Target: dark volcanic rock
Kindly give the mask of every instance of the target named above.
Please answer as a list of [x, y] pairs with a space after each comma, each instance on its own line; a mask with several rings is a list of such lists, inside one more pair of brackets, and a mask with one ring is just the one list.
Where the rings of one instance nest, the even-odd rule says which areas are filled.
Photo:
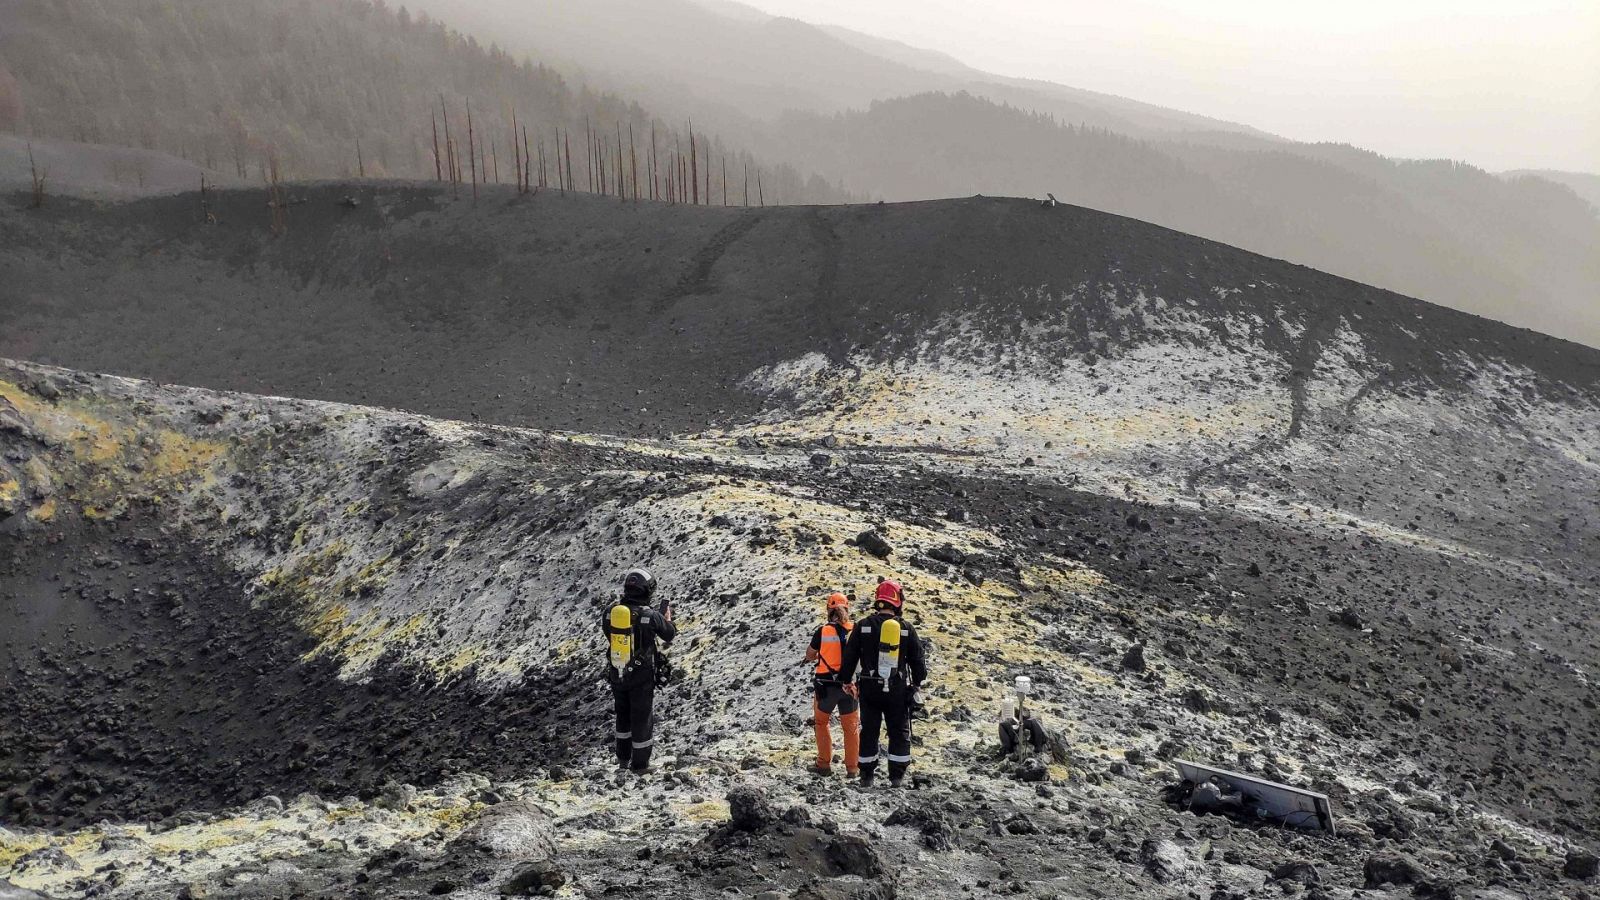
[[1593, 878], [1600, 874], [1600, 856], [1586, 850], [1576, 849], [1568, 852], [1563, 867], [1563, 873], [1568, 877], [1576, 879], [1586, 879]]
[[29, 852], [12, 862], [10, 871], [15, 874], [64, 871], [75, 871], [81, 869], [80, 865], [64, 852], [56, 847], [43, 847]]
[[764, 793], [756, 785], [742, 784], [730, 789], [726, 796], [730, 811], [730, 824], [734, 829], [751, 832], [760, 831], [775, 821], [776, 817], [773, 810]]
[[802, 886], [791, 895], [791, 900], [895, 900], [899, 895], [894, 883], [884, 880], [869, 880], [856, 876], [846, 876], [815, 880]]
[[910, 827], [919, 830], [923, 844], [934, 851], [948, 851], [954, 848], [957, 831], [949, 816], [933, 802], [923, 802], [903, 806], [893, 812], [885, 821], [884, 825]]
[[499, 889], [500, 894], [506, 896], [527, 896], [553, 893], [566, 884], [567, 876], [559, 867], [549, 860], [543, 860], [521, 866]]
[[1270, 876], [1273, 881], [1285, 881], [1294, 882], [1309, 886], [1319, 884], [1321, 880], [1319, 873], [1315, 865], [1302, 859], [1282, 864], [1273, 869]]
[[[0, 591], [16, 591], [50, 613], [0, 621], [0, 669], [11, 682], [0, 694], [0, 744], [11, 754], [0, 790], [0, 818], [9, 826], [80, 826], [104, 819], [157, 821], [185, 809], [207, 809], [307, 791], [375, 797], [387, 781], [427, 785], [461, 769], [508, 775], [561, 762], [579, 749], [556, 736], [571, 727], [572, 712], [541, 711], [543, 676], [495, 695], [458, 681], [421, 690], [414, 672], [383, 664], [364, 685], [343, 682], [335, 658], [311, 653], [316, 643], [295, 621], [287, 598], [252, 605], [244, 579], [204, 548], [139, 514], [114, 523], [62, 522], [48, 534], [0, 533]], [[40, 660], [83, 646], [95, 646], [98, 675], [69, 678]], [[181, 606], [164, 600], [161, 615], [136, 602], [96, 601], [108, 597], [181, 597]], [[586, 699], [584, 719], [598, 715], [596, 701]], [[504, 741], [483, 741], [484, 729], [504, 735]]]
[[1217, 707], [1212, 697], [1203, 690], [1197, 687], [1191, 687], [1183, 694], [1183, 703], [1186, 708], [1193, 712], [1204, 714], [1212, 711]]
[[865, 530], [858, 534], [854, 540], [856, 545], [864, 551], [880, 559], [885, 559], [893, 553], [893, 548], [891, 544], [874, 530]]
[[853, 875], [868, 879], [880, 878], [889, 871], [882, 857], [869, 841], [857, 835], [838, 835], [831, 838], [826, 845], [825, 853], [828, 860], [838, 874]]
[[1017, 767], [1017, 778], [1024, 782], [1039, 782], [1048, 781], [1050, 777], [1047, 765], [1036, 757], [1028, 757]]
[[7, 879], [0, 878], [0, 900], [49, 900], [48, 896], [42, 893], [18, 887]]
[[1146, 671], [1147, 663], [1145, 656], [1145, 647], [1141, 642], [1131, 646], [1125, 653], [1121, 661], [1121, 665], [1124, 670], [1140, 672]]
[[478, 821], [465, 830], [454, 842], [457, 846], [474, 848], [495, 857], [529, 859], [547, 859], [555, 855], [555, 838], [550, 813], [528, 799], [498, 803], [490, 807], [481, 814]]
[[1427, 873], [1415, 860], [1403, 854], [1387, 853], [1372, 855], [1366, 860], [1363, 870], [1365, 888], [1369, 889], [1381, 887], [1386, 884], [1395, 885], [1408, 885], [1424, 883], [1427, 879]]
[[1183, 848], [1169, 840], [1146, 839], [1140, 846], [1139, 859], [1148, 874], [1158, 882], [1167, 884], [1183, 880], [1194, 866], [1194, 862]]

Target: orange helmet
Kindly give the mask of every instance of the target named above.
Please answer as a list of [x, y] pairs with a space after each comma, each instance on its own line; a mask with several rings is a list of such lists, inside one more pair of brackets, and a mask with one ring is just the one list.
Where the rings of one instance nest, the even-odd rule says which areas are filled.
[[878, 584], [875, 595], [875, 602], [887, 604], [898, 610], [902, 608], [904, 600], [904, 592], [899, 582], [886, 579]]
[[826, 600], [826, 610], [831, 611], [837, 609], [848, 609], [849, 603], [849, 599], [845, 594], [838, 592], [829, 594]]

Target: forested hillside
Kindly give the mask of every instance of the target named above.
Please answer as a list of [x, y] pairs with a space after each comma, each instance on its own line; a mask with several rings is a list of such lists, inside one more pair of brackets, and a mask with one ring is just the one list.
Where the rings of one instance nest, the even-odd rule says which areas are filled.
[[1079, 126], [965, 94], [932, 93], [874, 103], [866, 110], [829, 116], [792, 113], [781, 121], [769, 150], [793, 164], [837, 175], [849, 190], [895, 200], [987, 194], [1033, 196], [1053, 192], [1060, 200], [1124, 214], [1548, 333], [1600, 345], [1600, 222], [1593, 208], [1569, 190], [1540, 178], [1505, 179], [1468, 165], [1446, 161], [1401, 161], [1344, 145], [1220, 146], [1205, 138], [1136, 139], [1102, 129]]
[[[285, 177], [386, 176], [434, 178], [435, 127], [446, 159], [444, 110], [465, 178], [477, 162], [491, 181], [515, 182], [513, 119], [527, 127], [529, 151], [537, 160], [542, 142], [549, 180], [556, 183], [555, 159], [570, 147], [573, 183], [587, 190], [600, 171], [615, 172], [620, 141], [630, 185], [637, 164], [639, 189], [649, 197], [652, 170], [659, 184], [693, 162], [703, 201], [708, 180], [719, 203], [727, 170], [729, 203], [743, 202], [744, 173], [749, 167], [752, 202], [836, 202], [848, 198], [833, 184], [754, 159], [738, 143], [696, 131], [692, 150], [686, 122], [659, 122], [648, 111], [615, 95], [575, 88], [554, 71], [399, 8], [356, 0], [0, 0], [0, 129], [86, 142], [123, 144], [172, 153], [204, 166], [259, 179], [274, 157]], [[653, 131], [658, 147], [653, 161], [648, 146]], [[474, 118], [469, 136], [466, 112], [469, 100]]]
[[[1114, 97], [1007, 106], [990, 93], [921, 92], [841, 113], [818, 113], [817, 91], [865, 96], [918, 83], [915, 51], [902, 48], [894, 60], [791, 21], [723, 17], [700, 8], [558, 5], [451, 5], [449, 22], [478, 30], [476, 39], [407, 9], [364, 0], [0, 0], [0, 131], [160, 150], [239, 178], [260, 181], [274, 158], [286, 178], [389, 176], [429, 179], [458, 167], [463, 178], [515, 181], [514, 115], [547, 183], [604, 191], [736, 203], [823, 203], [859, 199], [923, 199], [977, 194], [1043, 196], [1128, 215], [1555, 335], [1600, 344], [1600, 216], [1573, 192], [1543, 177], [1504, 178], [1452, 161], [1396, 161], [1349, 145], [1293, 143], [1152, 110]], [[684, 71], [729, 72], [743, 66], [772, 119], [740, 114], [729, 96], [702, 94]], [[554, 67], [556, 62], [649, 101], [650, 108], [573, 82]], [[521, 50], [560, 44], [531, 62], [482, 41], [489, 34]], [[549, 26], [524, 35], [509, 17], [492, 30], [487, 15], [513, 13]], [[816, 77], [774, 77], [809, 58]], [[605, 29], [603, 11], [625, 9], [635, 17]], [[631, 68], [604, 68], [631, 51]], [[689, 112], [701, 128], [688, 138]]]

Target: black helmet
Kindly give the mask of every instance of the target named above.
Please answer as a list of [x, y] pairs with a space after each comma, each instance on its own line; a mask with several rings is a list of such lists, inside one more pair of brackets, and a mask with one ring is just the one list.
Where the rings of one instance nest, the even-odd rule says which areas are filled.
[[648, 571], [641, 568], [635, 568], [628, 571], [623, 580], [623, 595], [625, 599], [648, 601], [652, 596], [656, 587], [656, 580]]

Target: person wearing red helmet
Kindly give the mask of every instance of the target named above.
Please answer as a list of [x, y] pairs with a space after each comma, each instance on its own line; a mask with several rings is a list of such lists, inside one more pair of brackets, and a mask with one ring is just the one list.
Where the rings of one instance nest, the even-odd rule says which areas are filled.
[[[914, 694], [927, 678], [924, 649], [914, 627], [902, 619], [906, 592], [896, 580], [881, 580], [875, 593], [873, 614], [856, 625], [846, 645], [840, 675], [848, 682], [851, 678], [861, 706], [860, 781], [863, 788], [873, 785], [880, 756], [886, 757], [891, 786], [900, 787], [911, 760], [911, 717]], [[888, 744], [886, 752], [880, 754], [880, 731], [887, 728]]]
[[849, 616], [849, 599], [842, 593], [834, 592], [825, 601], [826, 622], [814, 631], [805, 657], [807, 662], [814, 663], [813, 677], [815, 699], [813, 713], [817, 755], [813, 771], [820, 776], [832, 774], [833, 746], [830, 722], [833, 712], [837, 710], [843, 731], [844, 757], [847, 774], [853, 778], [858, 772], [860, 718], [858, 700], [847, 691], [850, 683], [840, 677], [844, 648], [853, 627]]

